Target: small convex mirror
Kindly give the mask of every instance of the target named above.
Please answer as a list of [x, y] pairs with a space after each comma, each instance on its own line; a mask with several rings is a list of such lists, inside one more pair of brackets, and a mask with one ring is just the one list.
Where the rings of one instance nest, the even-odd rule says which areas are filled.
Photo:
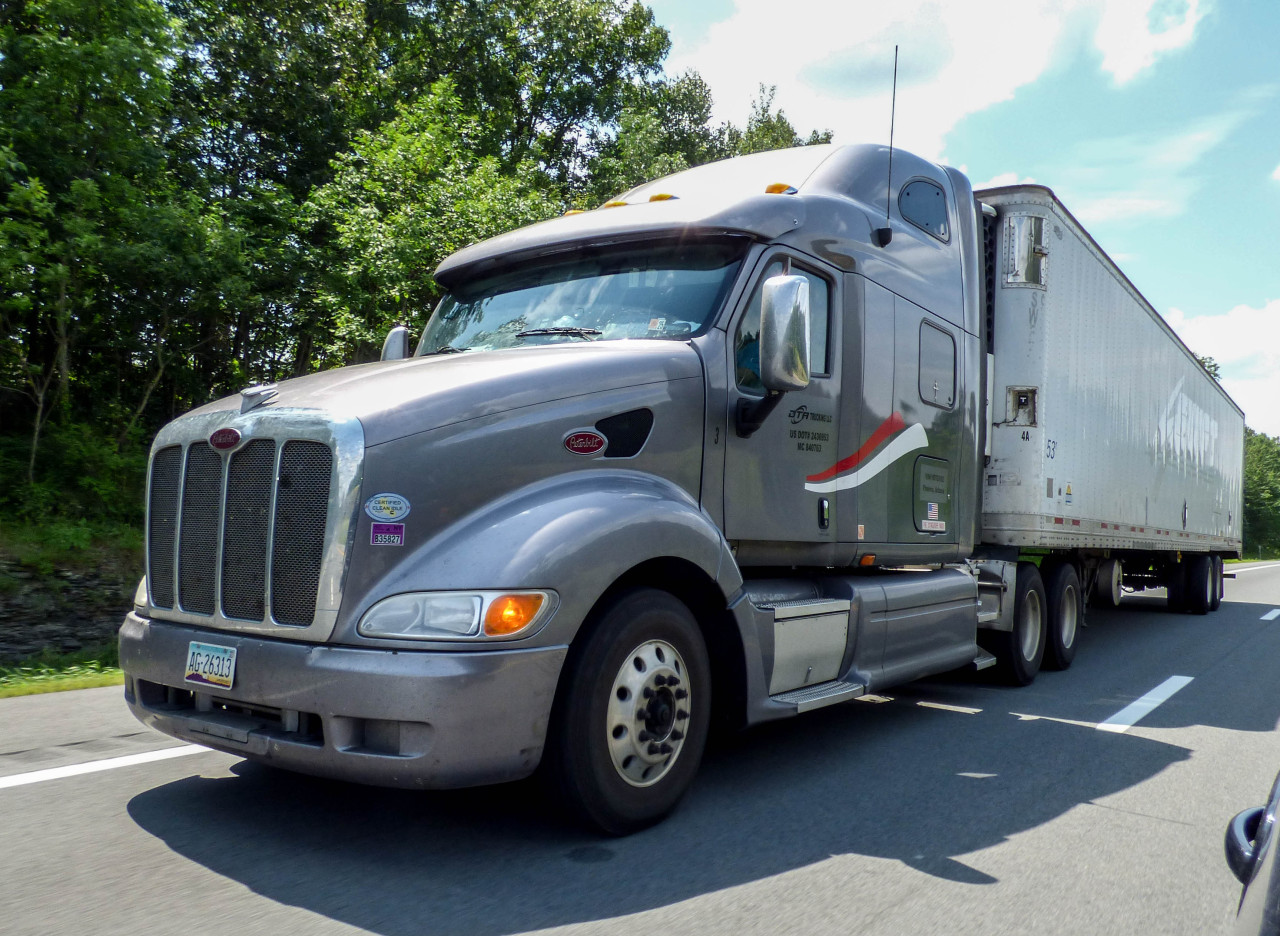
[[406, 326], [396, 326], [390, 330], [384, 342], [381, 354], [381, 360], [399, 360], [409, 357], [408, 329]]
[[809, 282], [804, 276], [782, 274], [771, 277], [764, 282], [762, 289], [760, 348], [761, 383], [769, 391], [802, 390], [808, 386], [810, 378], [810, 331]]

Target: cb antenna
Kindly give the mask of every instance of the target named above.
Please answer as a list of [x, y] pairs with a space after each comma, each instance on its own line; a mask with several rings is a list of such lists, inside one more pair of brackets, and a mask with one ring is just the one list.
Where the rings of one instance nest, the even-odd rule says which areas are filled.
[[886, 219], [884, 228], [875, 229], [874, 236], [877, 244], [882, 248], [887, 246], [892, 238], [892, 230], [890, 224], [891, 187], [894, 126], [896, 114], [896, 78], [898, 62], [898, 46], [895, 45], [893, 80], [891, 102], [891, 123], [889, 143], [888, 176], [886, 195]]

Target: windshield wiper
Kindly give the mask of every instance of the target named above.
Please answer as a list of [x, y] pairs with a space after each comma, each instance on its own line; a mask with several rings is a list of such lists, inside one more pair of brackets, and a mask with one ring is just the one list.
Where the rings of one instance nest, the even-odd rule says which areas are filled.
[[470, 350], [469, 348], [460, 348], [449, 345], [445, 345], [436, 349], [432, 354], [448, 354], [461, 353]]
[[521, 338], [537, 336], [557, 336], [561, 335], [581, 338], [585, 340], [592, 340], [593, 336], [601, 335], [602, 331], [598, 329], [581, 327], [545, 327], [525, 330], [517, 333], [516, 337]]

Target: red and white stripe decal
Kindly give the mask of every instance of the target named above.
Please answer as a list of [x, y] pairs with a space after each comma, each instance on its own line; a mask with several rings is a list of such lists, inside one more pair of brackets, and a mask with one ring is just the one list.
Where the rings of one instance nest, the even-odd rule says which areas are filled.
[[[879, 474], [893, 462], [911, 452], [928, 446], [928, 436], [922, 424], [907, 426], [900, 413], [895, 412], [879, 426], [858, 450], [827, 469], [806, 478], [806, 490], [817, 493], [828, 493], [857, 487]], [[887, 439], [889, 443], [863, 466], [863, 461]]]

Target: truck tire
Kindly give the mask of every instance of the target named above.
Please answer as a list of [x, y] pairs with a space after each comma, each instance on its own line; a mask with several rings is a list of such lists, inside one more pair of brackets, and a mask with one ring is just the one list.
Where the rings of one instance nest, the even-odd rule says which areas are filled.
[[1095, 607], [1106, 608], [1115, 608], [1119, 606], [1122, 593], [1123, 570], [1119, 560], [1112, 558], [1108, 558], [1101, 561], [1098, 567], [1097, 576], [1093, 594], [1093, 603]]
[[1186, 561], [1179, 560], [1166, 567], [1165, 583], [1167, 598], [1167, 607], [1169, 611], [1180, 613], [1187, 610], [1187, 591], [1188, 569]]
[[1223, 560], [1221, 556], [1215, 555], [1212, 557], [1214, 576], [1213, 598], [1209, 610], [1212, 612], [1219, 610], [1224, 593]]
[[1044, 667], [1056, 670], [1064, 670], [1070, 667], [1075, 654], [1076, 642], [1081, 621], [1083, 607], [1079, 577], [1073, 565], [1068, 562], [1063, 562], [1041, 571], [1046, 594], [1047, 618], [1045, 651], [1043, 661]]
[[1033, 563], [1021, 562], [1017, 564], [1013, 630], [1008, 632], [996, 631], [993, 648], [998, 661], [1000, 673], [1006, 681], [1014, 685], [1023, 686], [1030, 684], [1039, 672], [1045, 654], [1046, 632], [1046, 595], [1038, 568]]
[[565, 807], [588, 825], [610, 835], [625, 835], [658, 822], [675, 807], [693, 780], [701, 759], [709, 727], [711, 682], [706, 647], [696, 621], [687, 606], [667, 592], [643, 587], [619, 595], [596, 616], [594, 624], [571, 654], [553, 721], [548, 771]]
[[1193, 613], [1200, 615], [1207, 614], [1212, 607], [1216, 586], [1214, 572], [1213, 557], [1207, 554], [1191, 556], [1186, 562], [1185, 600], [1187, 609]]

